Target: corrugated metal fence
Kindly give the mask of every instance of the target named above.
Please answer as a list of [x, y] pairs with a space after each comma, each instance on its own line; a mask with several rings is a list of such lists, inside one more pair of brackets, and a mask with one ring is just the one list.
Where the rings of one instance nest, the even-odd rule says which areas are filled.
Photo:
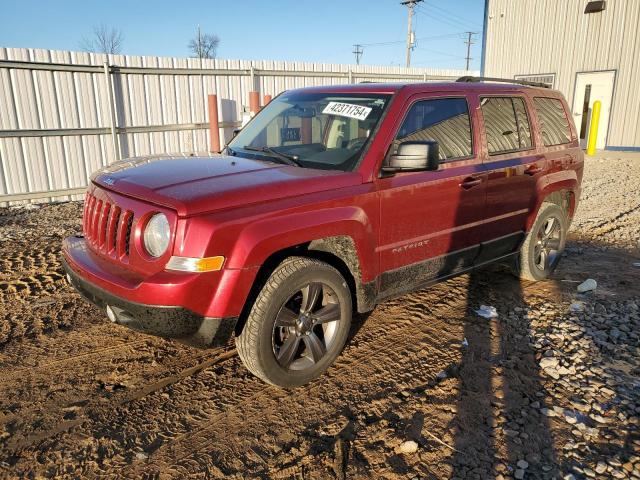
[[240, 123], [244, 106], [248, 104], [248, 92], [254, 90], [274, 96], [282, 91], [303, 86], [337, 84], [364, 81], [426, 81], [450, 79], [472, 72], [452, 70], [269, 61], [206, 60], [179, 58], [108, 55], [53, 50], [0, 48], [0, 205], [17, 200], [71, 198], [83, 191], [90, 173], [120, 158], [171, 152], [208, 151], [207, 94], [217, 93], [222, 141], [227, 141]]

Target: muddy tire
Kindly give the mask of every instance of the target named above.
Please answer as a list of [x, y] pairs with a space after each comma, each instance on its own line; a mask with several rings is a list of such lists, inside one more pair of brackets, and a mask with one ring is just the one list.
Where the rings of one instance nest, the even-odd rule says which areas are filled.
[[527, 280], [537, 281], [546, 279], [552, 274], [558, 264], [565, 247], [568, 225], [567, 213], [557, 204], [545, 202], [541, 206], [535, 221], [531, 229], [528, 233], [521, 248], [520, 254], [515, 263], [514, 270], [515, 275]]
[[328, 368], [343, 349], [350, 327], [352, 315], [351, 293], [345, 279], [335, 268], [319, 260], [302, 257], [291, 257], [281, 263], [273, 272], [258, 295], [250, 312], [241, 334], [235, 340], [239, 355], [248, 370], [266, 382], [284, 388], [291, 388], [305, 384], [318, 377]]

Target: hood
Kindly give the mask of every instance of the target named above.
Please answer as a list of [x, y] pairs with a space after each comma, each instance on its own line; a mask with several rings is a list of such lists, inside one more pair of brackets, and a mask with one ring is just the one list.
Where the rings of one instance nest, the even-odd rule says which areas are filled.
[[181, 216], [187, 216], [282, 198], [309, 194], [358, 184], [362, 180], [358, 173], [311, 169], [278, 164], [233, 156], [216, 155], [207, 157], [173, 157], [165, 156], [136, 158], [117, 162], [93, 175], [92, 182], [105, 189], [174, 209]]

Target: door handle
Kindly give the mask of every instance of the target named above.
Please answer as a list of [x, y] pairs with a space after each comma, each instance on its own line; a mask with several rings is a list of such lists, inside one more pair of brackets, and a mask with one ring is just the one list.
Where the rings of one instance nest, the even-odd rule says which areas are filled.
[[466, 177], [462, 183], [460, 183], [460, 187], [464, 188], [465, 189], [469, 189], [479, 184], [483, 181], [479, 178], [475, 177]]
[[532, 176], [543, 171], [543, 169], [544, 168], [533, 165], [526, 169], [524, 173]]

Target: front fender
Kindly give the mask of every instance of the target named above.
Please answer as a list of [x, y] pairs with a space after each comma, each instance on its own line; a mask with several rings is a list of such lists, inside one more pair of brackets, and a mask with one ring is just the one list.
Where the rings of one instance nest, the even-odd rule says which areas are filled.
[[300, 212], [274, 218], [265, 218], [247, 225], [240, 233], [228, 258], [226, 268], [235, 269], [261, 266], [269, 256], [278, 251], [294, 246], [329, 237], [344, 236], [350, 237], [355, 245], [361, 267], [362, 281], [369, 281], [375, 278], [377, 269], [375, 251], [374, 231], [369, 218], [362, 208], [355, 206], [345, 206], [313, 210], [309, 212]]

